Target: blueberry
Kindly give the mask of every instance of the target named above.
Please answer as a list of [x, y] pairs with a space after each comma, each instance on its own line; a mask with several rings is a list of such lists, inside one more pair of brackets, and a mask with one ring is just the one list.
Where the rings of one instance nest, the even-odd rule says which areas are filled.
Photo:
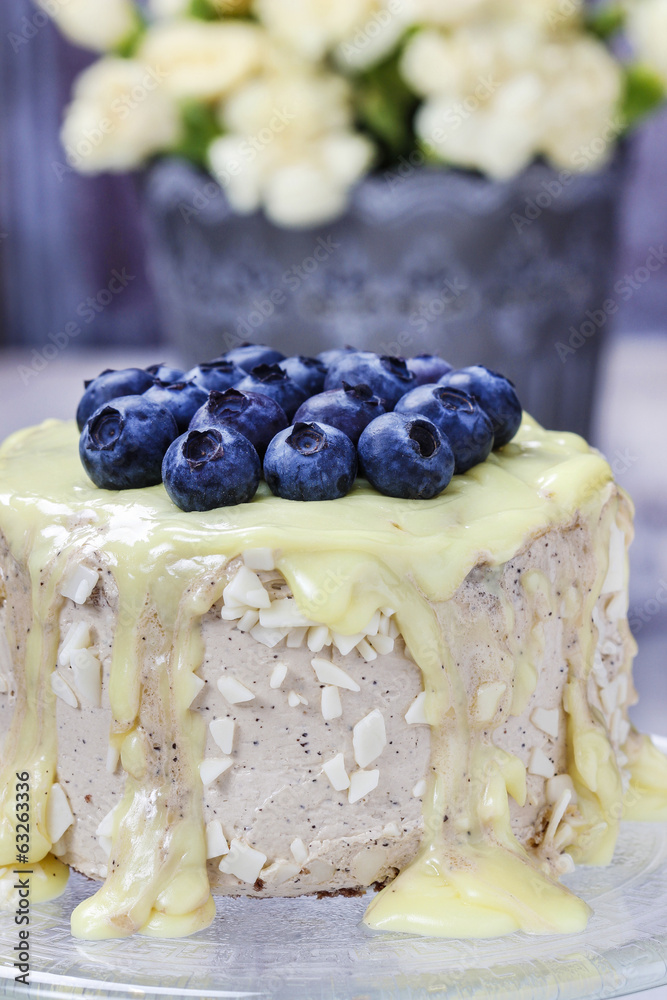
[[452, 371], [439, 379], [439, 384], [463, 390], [474, 398], [491, 419], [495, 434], [494, 448], [498, 448], [508, 443], [515, 435], [520, 425], [522, 417], [522, 408], [512, 382], [507, 378], [480, 365], [476, 365]]
[[369, 386], [364, 383], [352, 386], [343, 381], [343, 388], [326, 391], [310, 398], [300, 406], [295, 415], [295, 421], [319, 421], [335, 427], [342, 431], [356, 444], [364, 428], [379, 415], [385, 412], [385, 405], [373, 392]]
[[168, 409], [138, 394], [113, 399], [96, 410], [86, 422], [80, 438], [79, 450], [82, 463], [91, 480], [101, 489], [117, 490], [143, 488], [161, 483], [162, 460], [170, 444], [179, 435], [176, 420]]
[[261, 477], [261, 464], [254, 446], [238, 431], [224, 426], [198, 430], [190, 430], [176, 439], [165, 454], [162, 469], [165, 488], [172, 501], [184, 511], [202, 511], [249, 502], [255, 494]]
[[279, 367], [310, 396], [323, 391], [324, 379], [328, 368], [318, 359], [300, 355], [286, 358], [279, 363]]
[[387, 408], [391, 409], [402, 395], [415, 386], [416, 382], [415, 375], [409, 371], [403, 359], [386, 356], [379, 356], [371, 352], [351, 352], [340, 358], [330, 366], [325, 382], [325, 389], [334, 389], [342, 386], [343, 381], [353, 384], [364, 383], [370, 386], [374, 393], [387, 403]]
[[257, 366], [236, 386], [240, 391], [264, 394], [272, 398], [280, 405], [287, 415], [288, 419], [292, 419], [294, 413], [307, 397], [306, 392], [283, 371], [277, 364], [261, 364]]
[[454, 453], [456, 463], [455, 473], [460, 474], [486, 459], [492, 450], [494, 439], [493, 425], [488, 415], [473, 398], [461, 390], [437, 384], [427, 384], [412, 390], [399, 400], [394, 412], [418, 414], [433, 422], [447, 439]]
[[278, 403], [269, 396], [251, 392], [246, 392], [231, 388], [222, 393], [212, 391], [209, 395], [208, 400], [194, 415], [190, 424], [190, 429], [200, 429], [210, 427], [228, 427], [241, 433], [254, 445], [259, 455], [263, 456], [270, 441], [279, 431], [287, 427], [289, 422], [285, 413]]
[[139, 395], [143, 393], [156, 381], [153, 375], [141, 369], [133, 368], [118, 370], [106, 370], [94, 379], [84, 383], [85, 390], [78, 407], [76, 417], [79, 430], [81, 431], [89, 417], [104, 403], [122, 396]]
[[435, 383], [444, 375], [452, 370], [452, 365], [437, 355], [422, 353], [406, 360], [406, 364], [409, 370], [415, 374], [416, 379], [415, 386]]
[[146, 368], [147, 372], [153, 375], [155, 379], [166, 384], [172, 384], [184, 380], [186, 374], [183, 370], [161, 363], [157, 363]]
[[205, 404], [208, 398], [208, 394], [206, 390], [192, 381], [180, 381], [172, 384], [156, 383], [144, 393], [144, 398], [167, 408], [174, 416], [180, 434], [188, 429], [191, 420], [197, 410]]
[[208, 392], [214, 390], [221, 392], [236, 385], [245, 377], [246, 373], [242, 368], [230, 361], [221, 359], [201, 364], [196, 366], [186, 373], [186, 380], [194, 381]]
[[240, 346], [229, 350], [221, 357], [226, 360], [231, 361], [248, 373], [255, 367], [261, 364], [274, 364], [283, 360], [285, 356], [279, 351], [264, 345], [245, 343]]
[[421, 416], [396, 412], [391, 412], [380, 416], [369, 424], [360, 437], [358, 448], [365, 475], [372, 486], [385, 495], [408, 499], [431, 499], [443, 491], [451, 480], [455, 465], [454, 454], [447, 440], [433, 423]]
[[358, 349], [349, 345], [344, 346], [346, 347], [329, 349], [319, 353], [316, 357], [320, 361], [328, 368], [341, 357], [347, 354], [354, 353], [359, 353]]
[[275, 435], [268, 448], [264, 462], [264, 476], [269, 487], [275, 495], [291, 500], [307, 501], [336, 499], [345, 496], [355, 481], [357, 469], [357, 456], [354, 444], [343, 432], [332, 426], [315, 422], [298, 422]]

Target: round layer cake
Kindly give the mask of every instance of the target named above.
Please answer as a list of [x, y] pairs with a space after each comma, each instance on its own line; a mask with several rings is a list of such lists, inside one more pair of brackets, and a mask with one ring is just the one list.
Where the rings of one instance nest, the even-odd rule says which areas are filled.
[[93, 487], [80, 465], [75, 424], [52, 421], [12, 436], [0, 449], [0, 734], [3, 768], [0, 777], [0, 892], [11, 903], [20, 819], [16, 797], [17, 774], [29, 785], [31, 837], [23, 858], [33, 873], [33, 898], [52, 896], [64, 883], [68, 865], [100, 882], [72, 915], [72, 933], [83, 938], [190, 934], [212, 921], [213, 893], [260, 896], [363, 891], [376, 886], [366, 919], [369, 926], [461, 937], [500, 934], [519, 928], [545, 934], [583, 929], [589, 908], [557, 882], [576, 862], [609, 864], [621, 816], [667, 819], [667, 763], [628, 723], [627, 708], [635, 699], [630, 667], [635, 646], [627, 625], [627, 549], [631, 536], [631, 506], [603, 458], [575, 435], [547, 432], [526, 416], [515, 439], [429, 501], [383, 497], [359, 478], [346, 498], [300, 503], [273, 496], [263, 483], [252, 502], [193, 515], [175, 508], [162, 486], [113, 493]]

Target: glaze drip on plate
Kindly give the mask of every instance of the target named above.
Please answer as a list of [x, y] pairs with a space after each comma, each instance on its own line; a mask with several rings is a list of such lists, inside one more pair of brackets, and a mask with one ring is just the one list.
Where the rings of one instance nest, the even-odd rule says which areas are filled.
[[[582, 863], [609, 863], [624, 805], [633, 818], [667, 818], [667, 763], [648, 741], [629, 731], [625, 711], [633, 693], [630, 672], [633, 644], [625, 620], [627, 585], [626, 547], [631, 537], [631, 507], [604, 460], [575, 435], [546, 432], [526, 416], [517, 437], [430, 501], [405, 501], [381, 496], [360, 481], [340, 501], [302, 504], [271, 496], [264, 485], [248, 505], [186, 515], [172, 506], [162, 486], [113, 494], [93, 488], [79, 464], [75, 425], [53, 421], [15, 435], [0, 448], [0, 530], [8, 547], [4, 592], [15, 701], [12, 722], [4, 740], [0, 789], [0, 864], [13, 866], [15, 853], [14, 774], [30, 772], [34, 830], [28, 861], [52, 871], [53, 882], [62, 885], [64, 867], [52, 856], [65, 852], [48, 834], [61, 828], [66, 791], [59, 782], [54, 671], [62, 645], [59, 620], [66, 603], [91, 596], [100, 573], [118, 593], [108, 695], [111, 709], [110, 754], [126, 776], [123, 797], [109, 824], [109, 867], [104, 885], [72, 914], [72, 933], [83, 938], [121, 937], [137, 932], [167, 936], [187, 935], [209, 924], [215, 912], [207, 872], [207, 831], [199, 769], [205, 757], [206, 720], [192, 706], [203, 686], [204, 650], [201, 623], [221, 601], [233, 561], [249, 550], [269, 550], [304, 617], [343, 637], [363, 634], [380, 609], [387, 609], [423, 679], [425, 720], [431, 725], [430, 767], [421, 796], [424, 814], [421, 849], [370, 904], [365, 921], [372, 927], [459, 937], [496, 935], [519, 928], [536, 933], [574, 932], [585, 926], [589, 908], [556, 882], [568, 853]], [[566, 634], [562, 701], [566, 751], [565, 772], [552, 775], [538, 754], [529, 766], [492, 736], [515, 725], [540, 683], [539, 663], [555, 617]], [[536, 563], [523, 567], [518, 604], [507, 591], [508, 565], [560, 527], [571, 532], [570, 558], [589, 547], [588, 571], [572, 575], [566, 592]], [[570, 777], [555, 789], [534, 845], [527, 847], [513, 833], [510, 815], [523, 807], [534, 783]], [[476, 619], [479, 672], [473, 692], [469, 683], [476, 653], [466, 649], [465, 589], [482, 567], [494, 613]], [[622, 654], [614, 704], [600, 679], [600, 640], [606, 628], [614, 628]]]

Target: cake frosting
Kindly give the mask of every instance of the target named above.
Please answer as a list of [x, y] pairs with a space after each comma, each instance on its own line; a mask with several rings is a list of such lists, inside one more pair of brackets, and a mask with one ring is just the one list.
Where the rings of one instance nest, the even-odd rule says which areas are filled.
[[8, 898], [17, 856], [16, 774], [29, 773], [32, 824], [29, 854], [34, 899], [52, 897], [64, 888], [69, 865], [102, 883], [72, 914], [72, 932], [83, 938], [190, 934], [210, 923], [215, 912], [212, 891], [255, 896], [350, 891], [379, 886], [364, 918], [370, 927], [459, 937], [496, 935], [518, 929], [538, 933], [575, 932], [586, 926], [588, 907], [557, 882], [576, 863], [609, 864], [621, 817], [667, 820], [667, 763], [647, 739], [631, 730], [626, 709], [636, 698], [630, 674], [634, 645], [627, 623], [627, 549], [632, 533], [632, 507], [603, 458], [576, 435], [547, 432], [526, 416], [516, 438], [427, 502], [383, 497], [359, 479], [347, 497], [335, 501], [299, 503], [273, 497], [263, 483], [251, 504], [194, 514], [175, 509], [162, 487], [114, 493], [94, 488], [79, 464], [76, 426], [54, 420], [11, 436], [0, 450], [0, 741], [0, 857]]

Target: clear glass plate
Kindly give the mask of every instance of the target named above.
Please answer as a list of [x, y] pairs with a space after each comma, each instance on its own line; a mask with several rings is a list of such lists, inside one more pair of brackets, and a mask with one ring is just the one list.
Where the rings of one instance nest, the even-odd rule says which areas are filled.
[[119, 998], [208, 998], [265, 997], [274, 1000], [428, 1000], [435, 998], [529, 998], [536, 1000], [615, 997], [667, 983], [667, 824], [624, 824], [613, 864], [607, 868], [581, 868], [563, 881], [592, 905], [594, 914], [585, 933], [575, 936], [532, 937], [521, 933], [486, 941], [450, 941], [395, 934], [375, 934], [358, 925], [368, 901], [361, 898], [241, 899], [217, 898], [217, 917], [211, 928], [191, 938], [170, 941], [136, 937], [112, 942], [80, 942], [69, 935], [69, 915], [75, 904], [91, 893], [88, 880], [73, 873], [66, 894], [57, 901], [32, 907], [30, 989], [14, 984], [13, 949], [18, 942], [17, 928], [8, 914], [0, 914], [0, 996], [58, 998], [96, 996]]

